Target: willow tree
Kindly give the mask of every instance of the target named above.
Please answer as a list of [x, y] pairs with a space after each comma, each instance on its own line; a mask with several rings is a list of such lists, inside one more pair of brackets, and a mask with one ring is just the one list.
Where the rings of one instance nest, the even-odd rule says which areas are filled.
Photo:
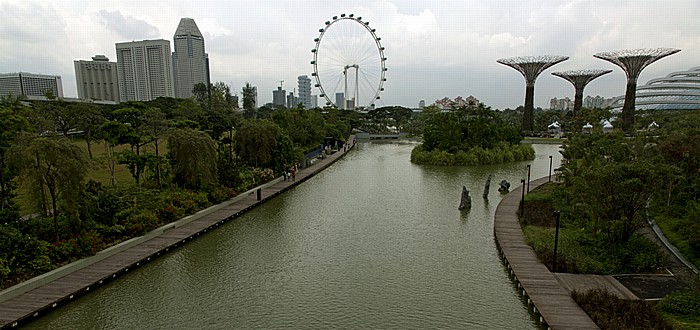
[[[49, 210], [53, 216], [55, 237], [56, 241], [60, 240], [58, 229], [59, 205], [67, 212], [74, 212], [77, 208], [78, 199], [84, 186], [84, 180], [88, 172], [89, 162], [81, 148], [64, 138], [38, 138], [25, 135], [8, 151], [11, 166], [17, 170], [20, 175], [31, 188], [30, 198], [37, 204], [41, 204], [44, 211]], [[45, 205], [46, 200], [50, 200], [50, 206]], [[77, 213], [68, 215], [77, 217]]]
[[173, 162], [173, 170], [175, 177], [175, 182], [180, 185], [187, 188], [196, 190], [216, 182], [217, 178], [217, 163], [216, 144], [209, 135], [204, 132], [191, 129], [176, 129], [171, 131], [168, 138], [168, 146]]

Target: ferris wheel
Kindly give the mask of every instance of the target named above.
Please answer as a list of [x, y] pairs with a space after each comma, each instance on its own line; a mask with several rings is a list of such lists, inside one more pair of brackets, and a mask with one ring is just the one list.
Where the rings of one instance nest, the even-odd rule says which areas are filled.
[[325, 98], [327, 106], [334, 105], [340, 109], [367, 109], [373, 107], [376, 100], [380, 99], [379, 94], [384, 90], [383, 85], [386, 80], [385, 75], [386, 71], [384, 49], [380, 42], [381, 38], [377, 37], [374, 29], [369, 27], [369, 22], [363, 21], [361, 17], [356, 17], [352, 14], [346, 15], [334, 16], [331, 21], [326, 21], [324, 28], [319, 29], [320, 35], [314, 39], [316, 48], [312, 49], [313, 57], [313, 76], [316, 81], [315, 87], [319, 88], [321, 97]]

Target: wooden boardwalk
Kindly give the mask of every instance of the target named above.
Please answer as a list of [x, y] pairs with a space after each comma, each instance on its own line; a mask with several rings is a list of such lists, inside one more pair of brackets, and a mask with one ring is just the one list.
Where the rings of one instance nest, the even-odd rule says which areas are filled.
[[[507, 194], [501, 201], [496, 210], [494, 222], [494, 229], [497, 246], [510, 275], [518, 286], [519, 293], [526, 299], [528, 306], [538, 319], [542, 326], [552, 329], [600, 329], [571, 297], [569, 291], [562, 286], [555, 276], [539, 260], [534, 251], [526, 242], [517, 215], [523, 186]], [[536, 187], [547, 182], [549, 178], [545, 177], [530, 182], [531, 186]]]
[[[275, 179], [271, 185], [265, 185], [261, 188], [252, 190], [234, 202], [220, 204], [227, 204], [201, 216], [195, 215], [196, 219], [165, 230], [160, 234], [148, 237], [141, 242], [112, 255], [32, 289], [17, 295], [6, 294], [16, 287], [0, 292], [0, 329], [18, 327], [67, 303], [103, 284], [134, 269], [211, 230], [284, 191], [308, 179], [329, 166], [354, 147], [354, 136], [351, 136], [346, 147], [324, 159], [319, 160], [310, 166], [297, 172], [295, 181]], [[258, 192], [261, 197], [258, 201]]]

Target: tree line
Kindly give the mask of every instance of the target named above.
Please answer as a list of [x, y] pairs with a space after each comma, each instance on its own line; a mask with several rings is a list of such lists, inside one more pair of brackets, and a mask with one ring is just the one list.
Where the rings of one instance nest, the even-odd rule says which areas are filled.
[[[356, 115], [333, 108], [317, 109], [257, 109], [253, 107], [252, 87], [248, 83], [243, 89], [243, 110], [239, 109], [237, 98], [225, 83], [217, 83], [210, 86], [195, 86], [194, 97], [187, 99], [160, 98], [147, 102], [126, 102], [113, 105], [58, 100], [30, 101], [9, 97], [0, 100], [0, 248], [0, 286], [5, 287], [73, 260], [95, 253], [105, 247], [146, 232], [166, 223], [226, 199], [281, 174], [286, 168], [304, 162], [304, 152], [320, 146], [328, 136], [343, 141], [349, 134]], [[22, 219], [29, 213], [34, 214], [28, 219]]]

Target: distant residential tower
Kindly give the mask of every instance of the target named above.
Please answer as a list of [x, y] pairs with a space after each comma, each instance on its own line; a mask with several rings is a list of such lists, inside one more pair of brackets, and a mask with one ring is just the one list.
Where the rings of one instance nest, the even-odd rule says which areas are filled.
[[44, 99], [48, 92], [57, 98], [63, 98], [63, 94], [62, 81], [60, 76], [37, 74], [22, 72], [17, 73], [12, 73], [0, 74], [0, 97], [11, 96], [17, 97], [24, 96], [30, 99]]
[[117, 65], [120, 99], [122, 101], [148, 101], [162, 96], [167, 97], [174, 97], [174, 87], [172, 71], [170, 44], [168, 40], [159, 39], [116, 43]]

